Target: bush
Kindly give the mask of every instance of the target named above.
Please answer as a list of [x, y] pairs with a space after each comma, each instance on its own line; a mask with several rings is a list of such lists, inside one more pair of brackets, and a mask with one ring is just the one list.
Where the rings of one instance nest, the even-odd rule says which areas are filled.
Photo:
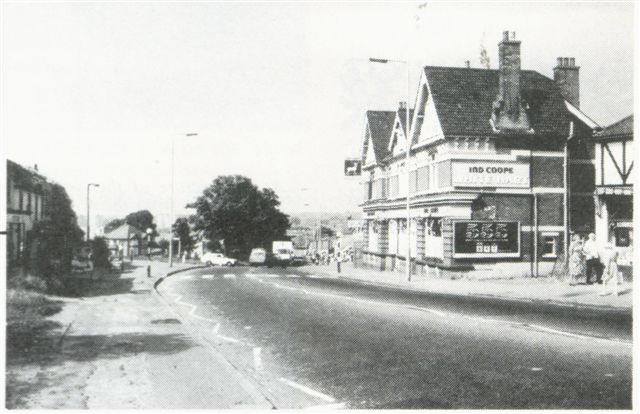
[[94, 267], [98, 268], [109, 269], [111, 266], [109, 259], [110, 254], [106, 240], [102, 237], [97, 237], [93, 239], [91, 244], [92, 250], [92, 259]]

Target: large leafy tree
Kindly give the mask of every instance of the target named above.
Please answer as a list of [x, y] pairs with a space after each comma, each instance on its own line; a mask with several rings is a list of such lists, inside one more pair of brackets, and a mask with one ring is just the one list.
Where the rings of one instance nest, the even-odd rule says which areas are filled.
[[179, 217], [175, 222], [172, 227], [173, 233], [175, 237], [179, 238], [181, 245], [182, 250], [190, 252], [193, 248], [194, 244], [194, 240], [191, 234], [191, 230], [188, 219], [184, 217]]
[[240, 175], [218, 176], [210, 186], [206, 188], [193, 205], [197, 213], [193, 216], [194, 230], [203, 232], [206, 237], [213, 241], [224, 240], [224, 247], [227, 253], [245, 257], [252, 248], [260, 246], [267, 248], [272, 241], [285, 238], [289, 223], [288, 216], [277, 209], [280, 204], [278, 197], [274, 191], [268, 188], [260, 189], [248, 178]]

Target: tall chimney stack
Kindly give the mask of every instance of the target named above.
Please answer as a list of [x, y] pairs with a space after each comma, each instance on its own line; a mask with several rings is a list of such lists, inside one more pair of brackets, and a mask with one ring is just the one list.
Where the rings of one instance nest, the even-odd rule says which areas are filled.
[[554, 80], [559, 87], [565, 100], [566, 100], [573, 105], [578, 108], [580, 104], [579, 83], [579, 67], [575, 65], [575, 58], [558, 57], [556, 66], [554, 69]]
[[497, 97], [493, 104], [493, 112], [492, 119], [494, 124], [494, 128], [501, 132], [511, 132], [515, 133], [524, 132], [532, 132], [527, 115], [521, 103], [521, 75], [520, 42], [515, 40], [515, 32], [503, 31], [503, 39], [499, 44], [499, 89]]

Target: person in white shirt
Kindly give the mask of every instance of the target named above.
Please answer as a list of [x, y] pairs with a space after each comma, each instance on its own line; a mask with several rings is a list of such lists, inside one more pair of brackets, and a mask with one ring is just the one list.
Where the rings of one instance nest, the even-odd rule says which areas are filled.
[[591, 285], [591, 276], [595, 271], [595, 278], [597, 283], [601, 283], [601, 275], [599, 271], [599, 267], [600, 267], [598, 247], [596, 243], [595, 233], [590, 233], [587, 240], [584, 244], [583, 251], [585, 255], [586, 263], [586, 283]]
[[601, 295], [605, 295], [609, 293], [610, 289], [617, 297], [619, 293], [618, 285], [621, 281], [620, 273], [618, 269], [618, 252], [613, 244], [614, 243], [609, 243], [604, 246], [604, 248], [600, 255], [604, 265], [603, 279], [603, 289]]

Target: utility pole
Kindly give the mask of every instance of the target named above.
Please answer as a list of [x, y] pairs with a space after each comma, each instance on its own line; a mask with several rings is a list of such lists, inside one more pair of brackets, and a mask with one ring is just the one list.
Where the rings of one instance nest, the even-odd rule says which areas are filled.
[[[174, 213], [173, 198], [174, 200], [174, 153], [175, 139], [176, 138], [172, 137], [171, 142], [171, 181], [170, 204], [170, 227], [169, 260], [169, 267], [172, 267], [173, 263], [173, 235]], [[190, 137], [197, 136], [199, 133], [188, 133], [184, 134], [180, 134], [180, 136]]]
[[406, 149], [406, 154], [405, 169], [407, 177], [406, 210], [406, 229], [407, 239], [405, 266], [407, 281], [411, 281], [411, 220], [410, 201], [411, 185], [410, 164], [409, 166], [412, 140], [410, 132], [410, 116], [409, 112], [410, 90], [410, 69], [408, 60], [394, 60], [378, 58], [369, 58], [369, 62], [386, 64], [389, 63], [400, 63], [406, 65], [407, 85], [407, 91], [405, 113], [406, 124], [405, 127]]

